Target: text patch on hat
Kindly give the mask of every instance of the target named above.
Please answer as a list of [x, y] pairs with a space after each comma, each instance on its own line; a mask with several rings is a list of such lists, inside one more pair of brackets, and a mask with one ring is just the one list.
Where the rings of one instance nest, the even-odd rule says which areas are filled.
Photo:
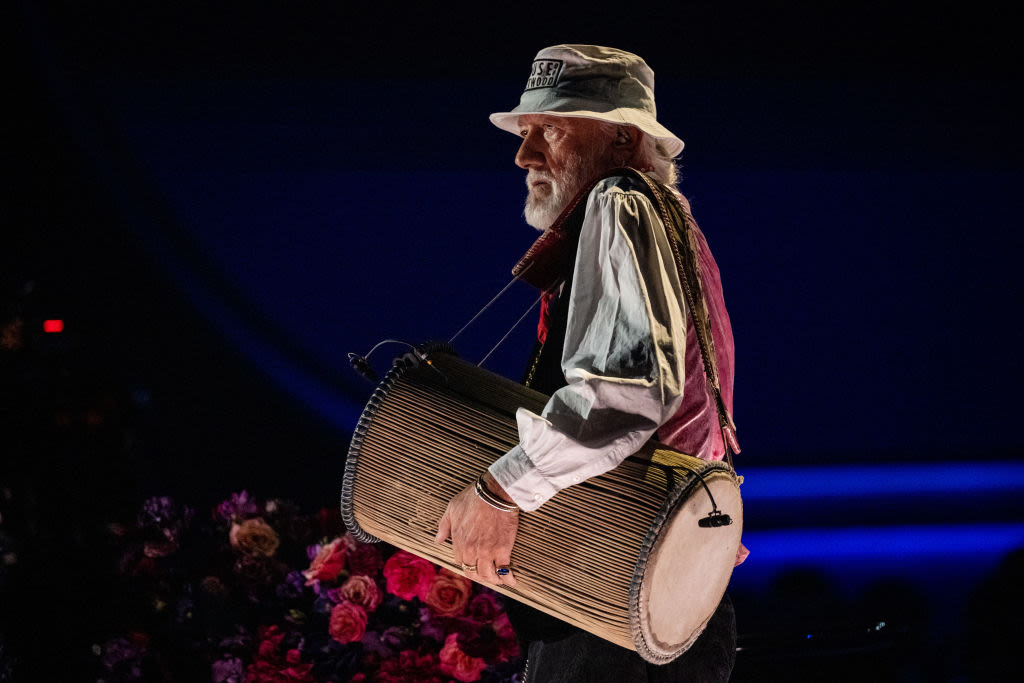
[[561, 71], [563, 63], [562, 60], [544, 59], [538, 59], [533, 62], [532, 69], [525, 88], [527, 90], [554, 86]]

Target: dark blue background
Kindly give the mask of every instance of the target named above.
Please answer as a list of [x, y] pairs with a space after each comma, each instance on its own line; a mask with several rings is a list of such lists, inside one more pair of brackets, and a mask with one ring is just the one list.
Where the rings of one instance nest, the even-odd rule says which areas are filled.
[[[631, 49], [655, 69], [660, 120], [686, 141], [681, 185], [718, 259], [737, 342], [736, 409], [752, 560], [735, 574], [737, 590], [761, 588], [789, 567], [823, 569], [846, 590], [891, 574], [948, 592], [949, 577], [985, 574], [1007, 551], [1023, 545], [1020, 407], [1022, 162], [1016, 36], [995, 10], [931, 4], [926, 13], [862, 5], [841, 13], [798, 2], [780, 11], [695, 2], [667, 13], [603, 3], [564, 7], [361, 9], [327, 3], [312, 5], [16, 8], [16, 75], [26, 77], [10, 141], [23, 172], [12, 188], [13, 247], [4, 261], [10, 289], [32, 280], [36, 317], [64, 317], [79, 343], [114, 357], [149, 437], [134, 464], [139, 492], [215, 496], [233, 488], [263, 486], [330, 502], [337, 491], [348, 435], [371, 388], [345, 364], [348, 351], [366, 352], [378, 339], [446, 339], [507, 282], [509, 269], [535, 236], [521, 221], [522, 172], [511, 164], [517, 139], [490, 126], [485, 115], [514, 106], [536, 49], [556, 42], [593, 42]], [[480, 359], [535, 297], [521, 284], [459, 340], [462, 355]], [[530, 345], [532, 316], [486, 365], [516, 378]], [[386, 366], [392, 346], [374, 355], [379, 369]]]

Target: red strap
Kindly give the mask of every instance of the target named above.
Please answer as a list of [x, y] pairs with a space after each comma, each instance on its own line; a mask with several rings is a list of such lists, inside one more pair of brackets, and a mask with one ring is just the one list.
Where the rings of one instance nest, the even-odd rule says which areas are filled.
[[543, 294], [541, 298], [540, 313], [537, 330], [537, 337], [540, 343], [544, 345], [549, 330], [551, 314], [550, 311], [550, 305], [554, 298], [555, 292], [550, 291]]

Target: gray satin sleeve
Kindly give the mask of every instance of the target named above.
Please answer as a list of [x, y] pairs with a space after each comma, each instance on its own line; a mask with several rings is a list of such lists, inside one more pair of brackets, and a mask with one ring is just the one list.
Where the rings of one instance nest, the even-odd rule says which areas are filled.
[[540, 415], [521, 409], [516, 413], [521, 444], [490, 466], [491, 473], [523, 510], [533, 510], [561, 489], [607, 471], [634, 452], [679, 408], [684, 384], [685, 311], [672, 254], [659, 218], [645, 195], [620, 188], [612, 178], [599, 184], [589, 197], [576, 260], [562, 364], [568, 385], [554, 393]]

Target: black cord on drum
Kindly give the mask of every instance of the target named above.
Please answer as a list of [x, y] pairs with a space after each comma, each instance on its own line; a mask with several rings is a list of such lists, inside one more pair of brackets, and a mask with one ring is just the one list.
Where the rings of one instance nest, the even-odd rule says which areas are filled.
[[666, 491], [670, 493], [675, 486], [675, 470], [680, 469], [695, 475], [707, 494], [713, 510], [706, 516], [698, 520], [698, 526], [705, 528], [716, 528], [731, 525], [733, 521], [730, 515], [719, 510], [712, 494], [702, 475], [699, 471], [693, 470], [680, 465], [668, 465], [663, 463], [649, 462], [647, 464], [659, 467], [665, 472], [667, 480]]
[[395, 359], [394, 363], [403, 362], [417, 366], [421, 363], [425, 363], [435, 371], [444, 376], [433, 363], [427, 355], [439, 351], [455, 354], [454, 348], [442, 342], [430, 342], [416, 346], [408, 342], [392, 339], [387, 339], [377, 343], [365, 356], [350, 352], [348, 356], [349, 361], [354, 370], [366, 379], [372, 382], [377, 382], [379, 378], [369, 363], [369, 357], [376, 349], [385, 344], [392, 343], [404, 345], [412, 349]]

